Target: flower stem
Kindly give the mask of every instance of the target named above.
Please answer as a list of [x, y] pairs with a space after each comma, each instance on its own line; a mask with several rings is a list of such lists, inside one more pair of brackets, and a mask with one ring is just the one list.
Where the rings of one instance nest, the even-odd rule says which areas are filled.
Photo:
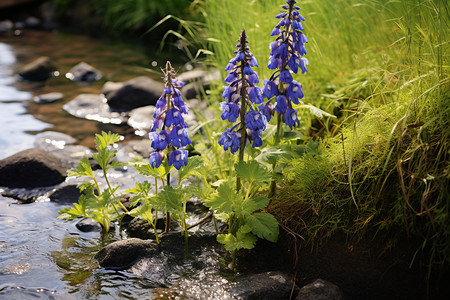
[[[241, 103], [240, 114], [240, 119], [241, 129], [240, 127], [241, 135], [239, 153], [239, 162], [243, 162], [244, 160], [245, 143], [247, 138], [247, 132], [245, 122], [245, 117], [247, 109], [247, 105], [246, 101], [247, 97], [246, 90], [246, 81], [244, 73], [245, 64], [242, 60], [240, 67], [241, 75], [241, 84], [242, 84], [240, 92], [241, 96], [240, 103]], [[246, 37], [245, 30], [242, 30], [241, 34], [240, 43], [241, 47], [240, 52], [245, 54], [246, 42]], [[236, 183], [236, 189], [238, 193], [241, 188], [241, 181], [239, 176], [237, 176]]]

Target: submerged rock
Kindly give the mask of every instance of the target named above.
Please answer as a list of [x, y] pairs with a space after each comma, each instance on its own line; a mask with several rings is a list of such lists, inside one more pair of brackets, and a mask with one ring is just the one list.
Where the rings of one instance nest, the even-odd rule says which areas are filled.
[[233, 299], [262, 299], [260, 300], [290, 299], [290, 297], [294, 284], [292, 277], [284, 273], [276, 271], [262, 273], [246, 276], [237, 279], [234, 285], [228, 290]]
[[155, 242], [148, 240], [143, 240], [136, 238], [131, 238], [124, 240], [114, 242], [101, 249], [94, 257], [99, 263], [101, 267], [109, 268], [124, 269], [130, 266], [137, 261], [146, 257], [148, 258], [158, 253], [159, 253], [158, 247]]
[[72, 100], [63, 106], [63, 109], [72, 115], [81, 118], [98, 121], [104, 123], [120, 124], [124, 123], [127, 119], [126, 113], [112, 112], [107, 104], [103, 100], [103, 96], [96, 94], [80, 94]]
[[102, 77], [102, 72], [90, 65], [84, 62], [80, 62], [80, 63], [76, 65], [65, 75], [68, 79], [79, 82], [93, 82], [101, 79]]
[[81, 194], [79, 189], [76, 185], [70, 184], [66, 184], [68, 185], [62, 185], [55, 189], [49, 196], [50, 200], [57, 203], [62, 204], [67, 204], [78, 203], [78, 200]]
[[64, 181], [66, 177], [66, 172], [68, 168], [67, 164], [54, 155], [39, 148], [31, 148], [15, 154], [0, 161], [0, 186], [15, 187], [31, 187], [52, 186]]
[[43, 104], [52, 103], [60, 100], [63, 99], [63, 95], [62, 93], [54, 92], [53, 93], [49, 93], [36, 96], [33, 98], [34, 102], [41, 104]]
[[151, 105], [155, 105], [157, 101], [161, 96], [164, 90], [164, 85], [145, 76], [137, 77], [123, 83], [123, 85], [116, 90], [108, 91], [105, 95], [107, 102], [111, 109], [121, 111], [128, 111], [139, 107]]
[[[81, 231], [82, 232], [101, 232], [102, 230], [102, 228], [100, 224], [96, 221], [92, 219], [88, 218], [83, 218], [75, 225], [77, 229]], [[113, 226], [109, 228], [112, 230], [115, 228]]]
[[35, 81], [44, 81], [48, 79], [53, 76], [53, 73], [56, 69], [52, 63], [49, 57], [44, 56], [36, 59], [30, 63], [22, 67], [18, 72], [21, 77], [26, 80]]
[[302, 287], [297, 295], [296, 300], [340, 300], [344, 299], [343, 294], [339, 287], [327, 281], [320, 279], [318, 279], [313, 282]]

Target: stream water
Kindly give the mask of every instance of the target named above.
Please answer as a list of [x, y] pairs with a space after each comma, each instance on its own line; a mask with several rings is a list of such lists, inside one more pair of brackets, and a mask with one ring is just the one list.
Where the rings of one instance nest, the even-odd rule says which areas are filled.
[[[222, 298], [221, 285], [225, 279], [217, 275], [219, 256], [214, 247], [202, 248], [194, 254], [195, 259], [183, 261], [168, 274], [156, 281], [149, 276], [138, 275], [123, 271], [106, 270], [98, 267], [93, 257], [102, 246], [121, 238], [117, 230], [102, 238], [99, 232], [83, 233], [75, 226], [78, 220], [66, 221], [57, 219], [58, 211], [64, 206], [46, 199], [28, 204], [20, 204], [14, 199], [0, 196], [0, 299], [119, 299], [179, 298], [187, 288], [192, 297], [206, 295], [205, 287], [214, 298]], [[125, 135], [130, 139], [137, 138], [131, 128], [75, 118], [64, 111], [61, 107], [79, 93], [99, 93], [105, 80], [120, 81], [144, 75], [158, 79], [161, 75], [157, 72], [150, 72], [144, 68], [152, 65], [155, 71], [166, 61], [160, 55], [153, 57], [146, 55], [140, 46], [114, 41], [99, 41], [84, 36], [42, 31], [25, 31], [22, 36], [0, 35], [0, 159], [33, 146], [37, 134], [49, 130], [67, 134], [75, 138], [77, 144], [93, 147], [93, 135], [101, 130], [110, 130]], [[61, 75], [42, 83], [22, 82], [16, 74], [18, 68], [40, 56], [49, 56]], [[103, 71], [104, 77], [101, 81], [88, 85], [79, 84], [66, 79], [64, 74], [82, 60]], [[33, 101], [34, 96], [50, 92], [60, 92], [64, 94], [63, 100], [48, 104], [38, 104]], [[177, 285], [176, 291], [168, 289]]]

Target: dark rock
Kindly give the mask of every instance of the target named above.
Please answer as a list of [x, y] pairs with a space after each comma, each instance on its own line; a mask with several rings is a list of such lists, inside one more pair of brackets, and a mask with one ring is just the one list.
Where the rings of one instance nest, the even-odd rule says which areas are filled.
[[43, 81], [48, 79], [52, 77], [53, 73], [56, 69], [52, 63], [49, 57], [41, 57], [36, 59], [30, 63], [22, 67], [18, 72], [21, 77], [26, 80], [35, 81]]
[[113, 110], [128, 111], [139, 107], [151, 105], [155, 105], [157, 101], [161, 96], [164, 89], [164, 85], [147, 77], [142, 76], [130, 80], [124, 83], [122, 87], [105, 95], [108, 104]]
[[74, 81], [81, 82], [93, 82], [101, 79], [102, 77], [102, 73], [98, 70], [92, 66], [84, 62], [80, 62], [80, 63], [76, 65], [67, 73], [66, 74], [66, 78], [67, 78]]
[[99, 263], [100, 267], [111, 268], [124, 269], [132, 265], [132, 264], [145, 257], [151, 257], [159, 252], [157, 244], [149, 240], [143, 240], [135, 238], [130, 238], [130, 239], [114, 242], [101, 249], [94, 257]]
[[12, 30], [14, 26], [14, 23], [12, 21], [8, 20], [4, 20], [0, 22], [0, 32], [8, 32]]
[[40, 95], [34, 97], [34, 102], [41, 104], [43, 104], [52, 103], [60, 100], [63, 98], [63, 94], [62, 93], [54, 92], [53, 93], [49, 93]]
[[126, 113], [112, 112], [107, 104], [103, 100], [103, 96], [96, 94], [81, 94], [63, 106], [63, 109], [72, 115], [81, 118], [98, 121], [104, 123], [120, 124], [124, 123], [127, 119]]
[[[100, 224], [96, 221], [92, 219], [88, 218], [82, 218], [76, 225], [77, 229], [83, 232], [101, 232], [102, 230], [102, 228]], [[110, 228], [113, 229], [113, 227]]]
[[191, 82], [182, 87], [181, 91], [184, 98], [187, 99], [202, 98], [202, 94], [203, 94], [205, 90], [210, 88], [209, 85], [201, 82]]
[[340, 300], [344, 299], [342, 291], [335, 285], [327, 281], [320, 279], [318, 279], [313, 282], [304, 286], [300, 289], [298, 294], [295, 300]]
[[0, 186], [15, 187], [30, 187], [51, 186], [63, 182], [66, 177], [66, 173], [68, 166], [65, 162], [61, 160], [54, 155], [39, 148], [31, 148], [15, 154], [0, 161]]
[[116, 82], [108, 81], [103, 85], [102, 90], [101, 94], [102, 93], [105, 97], [108, 97], [109, 93], [116, 91], [124, 86], [124, 83], [122, 82]]
[[[134, 219], [130, 221], [127, 228], [127, 232], [130, 237], [132, 237], [144, 239], [155, 239], [154, 229], [153, 228], [149, 222], [143, 219], [139, 218], [134, 218]], [[162, 233], [160, 229], [158, 233]]]
[[[65, 185], [57, 188], [49, 197], [51, 201], [56, 202], [62, 204], [67, 204], [78, 203], [78, 200], [81, 194], [80, 191], [76, 185]], [[78, 223], [77, 226], [78, 228]]]
[[41, 20], [37, 18], [32, 16], [28, 16], [25, 20], [24, 23], [25, 27], [31, 28], [35, 28], [40, 26], [41, 24]]
[[1, 194], [2, 196], [11, 198], [16, 199], [19, 203], [24, 204], [32, 203], [36, 201], [42, 200], [44, 201], [48, 199], [48, 194], [51, 193], [51, 187], [45, 187], [31, 188], [33, 189], [27, 188], [13, 188], [3, 187]]
[[229, 291], [233, 299], [255, 299], [262, 300], [289, 299], [293, 289], [294, 283], [291, 276], [277, 271], [269, 272], [251, 275], [237, 279], [235, 285], [231, 287]]

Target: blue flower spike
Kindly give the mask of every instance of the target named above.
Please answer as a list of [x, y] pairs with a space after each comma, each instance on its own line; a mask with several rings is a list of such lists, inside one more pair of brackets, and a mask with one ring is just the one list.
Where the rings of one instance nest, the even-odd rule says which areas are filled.
[[[229, 85], [223, 87], [224, 90], [222, 96], [225, 100], [219, 104], [222, 111], [221, 116], [222, 120], [227, 120], [232, 123], [236, 122], [240, 119], [238, 124], [226, 130], [221, 136], [219, 143], [223, 147], [225, 151], [229, 151], [233, 154], [239, 150], [242, 144], [245, 146], [247, 138], [251, 142], [253, 147], [257, 147], [262, 145], [261, 136], [263, 130], [265, 130], [268, 119], [266, 115], [267, 109], [264, 114], [260, 109], [265, 109], [268, 107], [262, 105], [264, 97], [264, 90], [254, 85], [259, 83], [258, 75], [251, 67], [258, 67], [258, 62], [247, 45], [248, 41], [246, 35], [245, 30], [242, 30], [240, 38], [236, 46], [237, 50], [234, 51], [235, 57], [229, 60], [225, 70], [229, 72], [224, 81]], [[246, 131], [250, 125], [251, 135]]]
[[[268, 64], [268, 68], [275, 71], [269, 80], [264, 80], [262, 96], [268, 100], [267, 104], [270, 104], [275, 98], [274, 108], [282, 117], [283, 122], [291, 128], [299, 125], [299, 121], [297, 117], [297, 111], [291, 106], [294, 104], [300, 104], [300, 100], [304, 97], [301, 85], [293, 79], [293, 74], [297, 74], [300, 69], [302, 73], [307, 73], [308, 60], [304, 56], [307, 52], [305, 46], [308, 41], [304, 33], [304, 28], [302, 23], [306, 19], [299, 14], [300, 7], [296, 6], [297, 1], [293, 0], [284, 0], [288, 4], [281, 6], [285, 11], [276, 15], [275, 18], [280, 20], [271, 32], [271, 36], [276, 36], [275, 41], [271, 42], [269, 46], [270, 50], [270, 55]], [[266, 117], [269, 116], [267, 105], [263, 112]]]
[[188, 151], [179, 149], [185, 147], [191, 143], [188, 133], [188, 126], [184, 120], [183, 114], [188, 114], [188, 109], [181, 96], [180, 88], [184, 86], [183, 82], [179, 81], [175, 78], [176, 72], [168, 61], [165, 69], [161, 69], [164, 75], [165, 88], [163, 94], [158, 100], [155, 106], [154, 120], [152, 128], [148, 138], [152, 141], [151, 146], [155, 151], [150, 154], [149, 161], [152, 168], [159, 168], [166, 157], [169, 165], [173, 165], [178, 170], [182, 167], [187, 165], [188, 161]]

